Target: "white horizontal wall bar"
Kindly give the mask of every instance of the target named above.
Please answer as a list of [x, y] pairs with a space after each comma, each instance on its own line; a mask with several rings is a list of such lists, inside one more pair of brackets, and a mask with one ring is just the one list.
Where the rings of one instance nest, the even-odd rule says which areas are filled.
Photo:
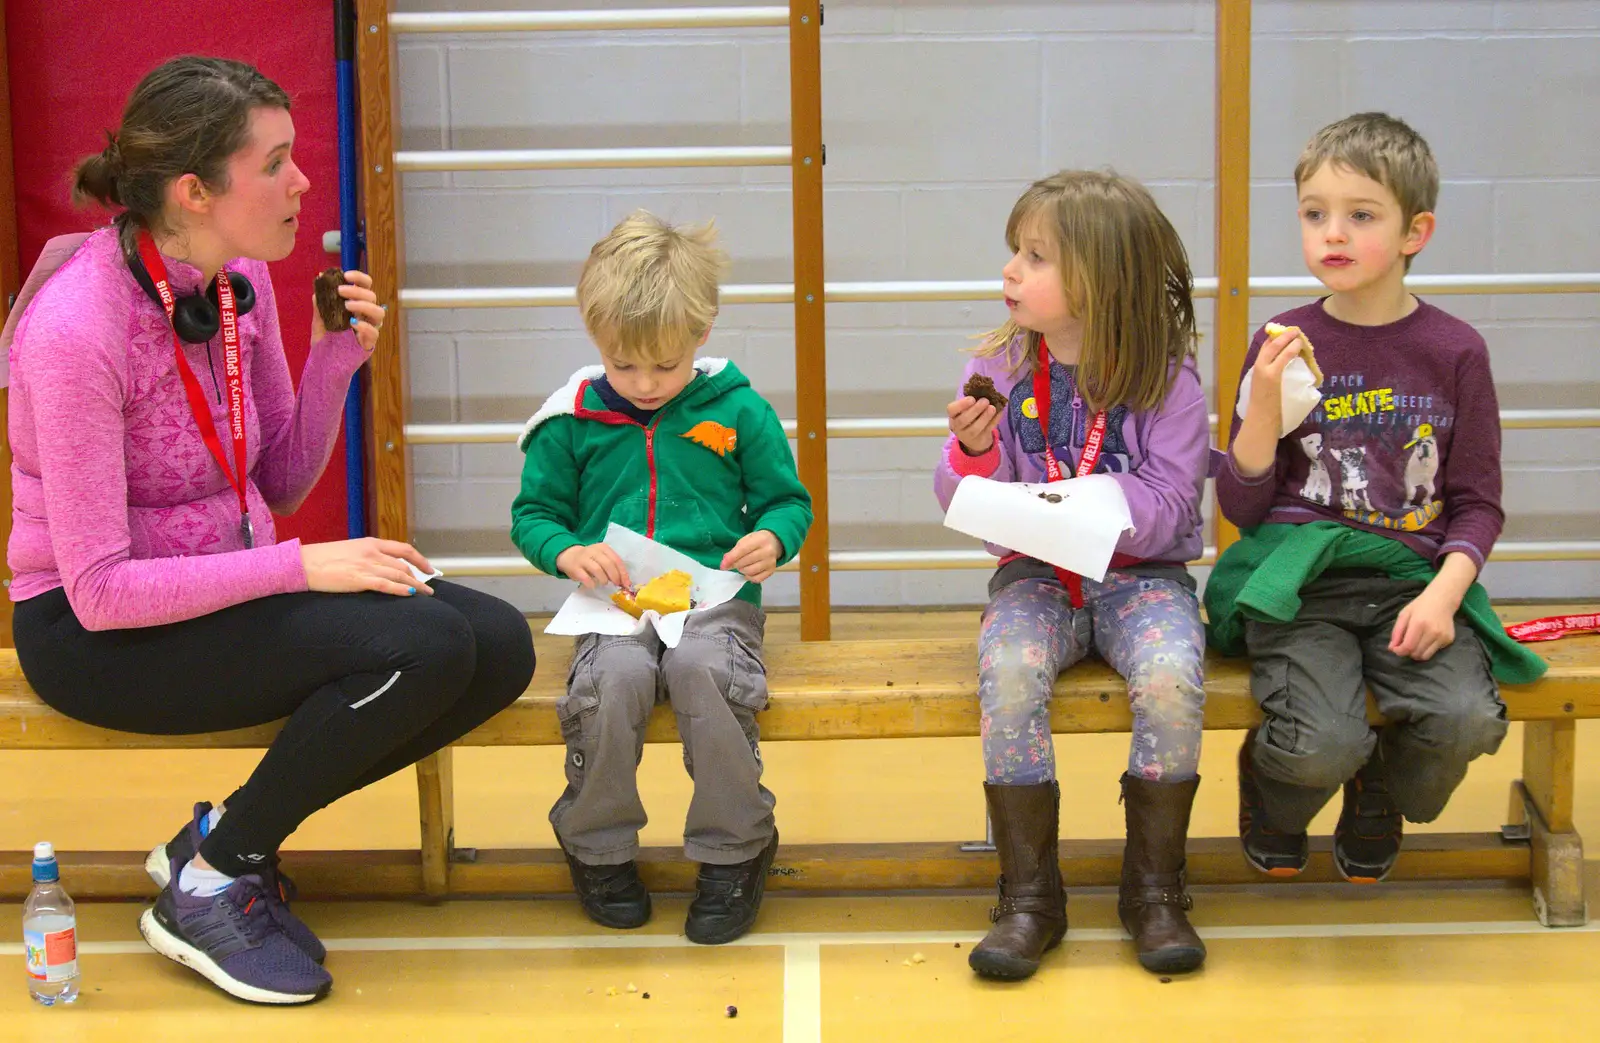
[[401, 289], [398, 294], [400, 306], [409, 309], [500, 308], [576, 306], [575, 287], [504, 287], [500, 288], [449, 288]]
[[[947, 418], [939, 417], [916, 418], [841, 418], [828, 420], [827, 436], [833, 438], [942, 437], [949, 433]], [[524, 426], [520, 423], [441, 423], [437, 424], [408, 424], [404, 430], [409, 444], [509, 443], [517, 438]], [[1600, 428], [1600, 409], [1553, 409], [1549, 410], [1505, 410], [1500, 413], [1503, 429], [1551, 429]], [[795, 420], [783, 420], [786, 434], [794, 438], [797, 429]], [[1213, 414], [1209, 417], [1212, 430], [1217, 427], [1217, 417]]]
[[444, 33], [542, 31], [608, 31], [612, 30], [780, 27], [788, 25], [789, 11], [785, 6], [759, 6], [629, 10], [434, 12], [390, 13], [388, 21], [391, 31], [399, 33]]
[[[828, 303], [912, 302], [997, 300], [1003, 288], [999, 280], [952, 281], [826, 282], [825, 299]], [[1405, 285], [1418, 292], [1436, 294], [1507, 294], [1600, 292], [1600, 273], [1560, 274], [1413, 276]], [[575, 305], [575, 290], [570, 287], [507, 287], [503, 288], [401, 289], [400, 305], [411, 308], [532, 307]], [[785, 284], [728, 285], [722, 288], [722, 303], [793, 303], [793, 287]], [[1263, 277], [1250, 279], [1251, 293], [1260, 296], [1312, 296], [1322, 285], [1310, 277]], [[1195, 280], [1195, 298], [1214, 298], [1217, 293], [1217, 279], [1209, 277]]]
[[439, 557], [429, 556], [428, 561], [448, 578], [528, 575], [535, 576], [544, 574], [520, 556], [485, 556]]
[[[576, 306], [576, 287], [504, 287], [500, 288], [469, 288], [401, 289], [399, 296], [401, 306], [411, 309], [488, 308]], [[793, 303], [793, 288], [787, 284], [728, 284], [719, 288], [720, 304]]]
[[[998, 280], [971, 280], [961, 281], [825, 282], [825, 300], [830, 303], [949, 301], [996, 301], [1002, 297], [1002, 282]], [[1214, 297], [1216, 293], [1216, 279], [1196, 280], [1196, 297]]]
[[[836, 551], [829, 555], [830, 568], [837, 571], [958, 570], [992, 568], [997, 560], [981, 548], [968, 550]], [[1600, 541], [1527, 541], [1498, 543], [1491, 555], [1491, 561], [1503, 562], [1600, 560]], [[530, 576], [543, 575], [533, 566], [519, 556], [429, 556], [429, 561], [447, 577]], [[1215, 562], [1216, 548], [1207, 546], [1202, 557], [1191, 564], [1209, 565]], [[795, 571], [797, 565], [792, 561], [780, 571]]]
[[[1600, 273], [1528, 273], [1513, 274], [1416, 275], [1406, 278], [1405, 286], [1414, 292], [1441, 295], [1558, 294], [1600, 292]], [[1251, 294], [1257, 296], [1310, 296], [1322, 292], [1324, 286], [1316, 279], [1307, 277], [1267, 277], [1250, 279]]]
[[523, 423], [444, 423], [436, 424], [410, 423], [404, 429], [406, 443], [413, 445], [465, 444], [479, 444], [510, 443], [517, 439], [523, 428]]
[[1500, 415], [1502, 429], [1555, 429], [1600, 427], [1600, 409], [1547, 409], [1543, 410], [1502, 410]]
[[[846, 282], [825, 284], [824, 297], [828, 303], [974, 301], [993, 301], [1000, 298], [1002, 286], [999, 281], [910, 281], [904, 282]], [[576, 305], [575, 287], [445, 288], [403, 289], [399, 292], [400, 305], [410, 309], [439, 308], [534, 307]], [[719, 297], [721, 304], [779, 304], [794, 303], [792, 284], [729, 284], [720, 288]], [[1197, 286], [1196, 297], [1215, 296], [1215, 280], [1209, 280], [1209, 287]]]
[[395, 152], [395, 170], [402, 172], [478, 171], [753, 166], [788, 166], [792, 155], [790, 146], [737, 146], [500, 150], [432, 150]]

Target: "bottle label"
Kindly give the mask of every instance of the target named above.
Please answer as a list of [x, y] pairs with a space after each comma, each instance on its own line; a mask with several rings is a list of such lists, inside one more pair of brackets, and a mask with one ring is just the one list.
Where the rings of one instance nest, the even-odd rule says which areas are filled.
[[24, 942], [28, 976], [33, 980], [50, 983], [66, 981], [77, 978], [75, 927], [59, 931], [47, 932], [24, 930]]

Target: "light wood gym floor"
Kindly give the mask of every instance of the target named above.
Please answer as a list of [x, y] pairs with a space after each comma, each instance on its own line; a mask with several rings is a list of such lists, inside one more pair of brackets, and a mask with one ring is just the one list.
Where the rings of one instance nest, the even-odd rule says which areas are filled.
[[[363, 1041], [540, 1039], [850, 1041], [1029, 1039], [1218, 1041], [1527, 1040], [1592, 1038], [1600, 1024], [1600, 930], [1546, 930], [1535, 923], [1525, 887], [1348, 886], [1197, 890], [1195, 917], [1211, 952], [1203, 973], [1166, 982], [1139, 969], [1116, 923], [1114, 896], [1103, 889], [1072, 892], [1069, 941], [1031, 982], [1004, 987], [975, 980], [965, 954], [987, 925], [988, 895], [768, 899], [756, 931], [735, 947], [701, 949], [682, 938], [683, 897], [658, 899], [653, 924], [634, 934], [593, 927], [570, 899], [423, 903], [298, 903], [297, 909], [328, 943], [336, 990], [326, 1001], [294, 1011], [255, 1008], [229, 1000], [193, 974], [148, 951], [136, 933], [137, 904], [83, 904], [78, 911], [84, 997], [72, 1008], [45, 1011], [27, 999], [18, 940], [0, 943], [13, 985], [0, 991], [0, 1039], [29, 1041], [200, 1038]], [[976, 739], [769, 744], [763, 751], [786, 843], [963, 840], [982, 836], [981, 771]], [[16, 851], [48, 838], [63, 852], [64, 882], [71, 891], [71, 851], [146, 848], [170, 835], [195, 799], [221, 799], [254, 764], [255, 751], [50, 753], [0, 752], [0, 848]], [[457, 844], [483, 847], [554, 846], [544, 814], [562, 785], [559, 748], [459, 750], [456, 754]], [[375, 849], [417, 845], [415, 783], [405, 772], [315, 815], [288, 847]], [[1127, 735], [1059, 737], [1064, 837], [1121, 836], [1116, 780], [1126, 759]], [[1502, 821], [1521, 746], [1515, 727], [1499, 756], [1479, 760], [1434, 830], [1492, 830]], [[649, 745], [640, 774], [651, 816], [646, 845], [675, 844], [690, 794], [676, 747]], [[1240, 734], [1207, 734], [1193, 835], [1228, 836], [1235, 830], [1234, 759]], [[971, 632], [977, 612], [835, 614], [835, 638], [930, 636]], [[1600, 775], [1595, 722], [1579, 723], [1578, 830], [1600, 838]], [[768, 641], [794, 640], [795, 616], [773, 614]], [[0, 922], [19, 932], [20, 907], [0, 903]], [[1550, 615], [1571, 607], [1536, 606], [1507, 614]], [[1590, 861], [1589, 887], [1600, 887], [1600, 862]], [[1334, 807], [1313, 828], [1331, 831]]]

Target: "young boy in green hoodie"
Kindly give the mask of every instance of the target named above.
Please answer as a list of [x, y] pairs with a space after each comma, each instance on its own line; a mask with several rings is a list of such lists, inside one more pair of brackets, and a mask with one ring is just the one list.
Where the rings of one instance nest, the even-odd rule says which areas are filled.
[[636, 636], [585, 635], [576, 639], [567, 693], [557, 710], [567, 747], [567, 787], [549, 813], [584, 910], [597, 923], [614, 928], [639, 928], [650, 918], [650, 898], [637, 873], [638, 832], [647, 820], [635, 780], [647, 722], [660, 692], [673, 705], [694, 790], [685, 825], [685, 854], [701, 864], [685, 930], [691, 941], [718, 945], [745, 935], [756, 918], [778, 842], [772, 794], [762, 784], [756, 713], [767, 705], [760, 584], [798, 552], [812, 521], [811, 504], [777, 415], [730, 361], [694, 356], [706, 342], [718, 309], [718, 280], [724, 261], [711, 226], [675, 227], [642, 210], [627, 217], [592, 249], [577, 286], [579, 309], [604, 364], [580, 370], [531, 417], [518, 443], [525, 453], [520, 493], [513, 504], [511, 537], [530, 563], [583, 584], [625, 587], [654, 577], [629, 577], [618, 554], [602, 541], [609, 522], [625, 526], [713, 568], [738, 571], [749, 581], [730, 602], [689, 616], [677, 648], [665, 648], [651, 628]]

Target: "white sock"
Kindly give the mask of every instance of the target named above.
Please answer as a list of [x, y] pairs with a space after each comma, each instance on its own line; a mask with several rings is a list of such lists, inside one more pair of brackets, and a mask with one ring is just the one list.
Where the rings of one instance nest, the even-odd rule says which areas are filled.
[[217, 824], [224, 813], [225, 809], [225, 805], [218, 805], [209, 812], [201, 828], [201, 833], [202, 837], [206, 836]]
[[212, 897], [226, 890], [236, 879], [214, 869], [201, 869], [193, 861], [189, 861], [182, 869], [178, 883], [179, 890], [198, 897]]

